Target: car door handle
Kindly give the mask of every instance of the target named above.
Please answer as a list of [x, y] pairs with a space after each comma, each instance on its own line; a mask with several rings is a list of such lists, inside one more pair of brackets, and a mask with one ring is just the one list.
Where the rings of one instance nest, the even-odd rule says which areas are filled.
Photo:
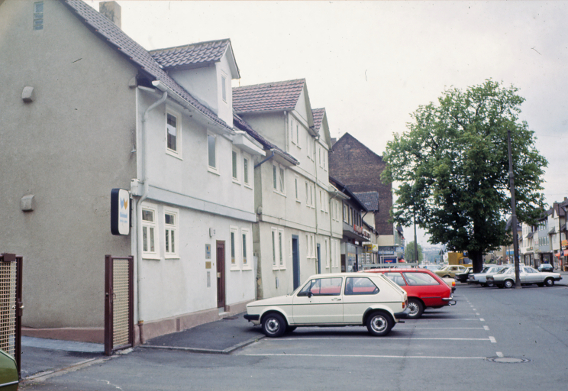
[[341, 301], [341, 299], [339, 298], [333, 298], [330, 300], [335, 301]]

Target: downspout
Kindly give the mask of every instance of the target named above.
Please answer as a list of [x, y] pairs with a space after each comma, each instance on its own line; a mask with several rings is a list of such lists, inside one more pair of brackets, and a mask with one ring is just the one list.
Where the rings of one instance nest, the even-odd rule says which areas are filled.
[[144, 190], [143, 194], [137, 203], [137, 255], [137, 301], [138, 323], [141, 343], [145, 342], [141, 326], [144, 322], [141, 310], [141, 293], [140, 285], [141, 281], [142, 247], [142, 205], [143, 201], [148, 197], [148, 185], [146, 165], [146, 122], [148, 118], [149, 112], [166, 101], [168, 94], [164, 91], [161, 98], [146, 109], [142, 118], [141, 135], [141, 151], [140, 155], [141, 159], [141, 172], [142, 182], [144, 185]]
[[266, 158], [260, 162], [254, 165], [254, 168], [256, 168], [258, 167], [267, 161], [272, 159], [273, 158], [275, 154], [274, 149], [272, 149], [272, 155], [267, 158]]

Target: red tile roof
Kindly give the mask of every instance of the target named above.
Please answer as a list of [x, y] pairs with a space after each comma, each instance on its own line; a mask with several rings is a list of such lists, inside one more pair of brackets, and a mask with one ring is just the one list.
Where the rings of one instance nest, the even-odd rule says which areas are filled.
[[269, 83], [233, 88], [233, 109], [238, 113], [244, 113], [270, 111], [282, 111], [291, 110], [295, 108], [305, 84], [305, 79], [294, 80]]
[[195, 65], [220, 61], [230, 43], [229, 39], [204, 42], [169, 48], [153, 50], [149, 52], [155, 61], [159, 63], [163, 68], [190, 67]]
[[212, 111], [203, 105], [188, 92], [164, 72], [160, 65], [156, 62], [149, 52], [127, 35], [111, 21], [88, 5], [80, 0], [59, 0], [64, 4], [89, 28], [122, 54], [136, 66], [140, 68], [156, 80], [161, 82], [177, 94], [189, 105], [217, 124], [228, 129], [233, 129], [222, 120]]
[[317, 109], [312, 109], [312, 113], [313, 117], [314, 127], [313, 127], [316, 132], [319, 133], [319, 130], [322, 124], [323, 118], [325, 114], [325, 108], [319, 108]]

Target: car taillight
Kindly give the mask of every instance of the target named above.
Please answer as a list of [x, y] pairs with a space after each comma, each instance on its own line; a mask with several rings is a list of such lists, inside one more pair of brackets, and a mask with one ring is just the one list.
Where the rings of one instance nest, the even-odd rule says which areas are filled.
[[452, 281], [452, 287], [455, 287], [455, 281]]
[[404, 310], [407, 306], [408, 305], [408, 301], [407, 300], [403, 302], [402, 303], [402, 309]]

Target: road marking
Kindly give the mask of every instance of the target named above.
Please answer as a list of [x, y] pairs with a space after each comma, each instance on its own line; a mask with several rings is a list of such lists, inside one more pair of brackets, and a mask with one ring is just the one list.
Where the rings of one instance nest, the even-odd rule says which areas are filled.
[[[399, 340], [439, 340], [472, 341], [490, 341], [492, 337], [486, 338], [439, 338], [431, 337], [433, 338], [410, 337], [386, 337], [388, 338], [381, 339], [381, 341]], [[369, 336], [362, 336], [360, 337], [307, 337], [291, 338], [271, 339], [270, 341], [278, 342], [279, 341], [290, 341], [313, 340], [340, 340], [355, 339], [368, 340]]]
[[489, 326], [484, 325], [483, 328], [488, 331], [489, 331]]
[[430, 327], [414, 327], [414, 329], [421, 330], [444, 330], [442, 329], [449, 330], [481, 330], [483, 329], [488, 330], [487, 326], [482, 327], [484, 328], [476, 327], [452, 327], [454, 328], [447, 327], [449, 328], [434, 327], [428, 328]]
[[486, 321], [483, 319], [485, 318], [483, 318], [478, 319], [482, 322]]
[[481, 315], [479, 314], [481, 313], [476, 313], [477, 316]]
[[489, 336], [489, 338], [491, 342], [492, 343], [496, 343], [496, 340], [493, 336]]
[[504, 357], [504, 354], [501, 352], [496, 352], [496, 355], [499, 357]]
[[410, 359], [440, 359], [463, 360], [475, 360], [486, 359], [486, 357], [458, 357], [436, 356], [402, 356], [380, 355], [357, 355], [317, 354], [284, 354], [280, 353], [254, 354], [248, 354], [241, 354], [244, 356], [269, 357], [267, 356], [280, 357], [284, 356], [293, 357], [319, 357], [342, 358], [386, 358], [393, 359], [391, 358]]

